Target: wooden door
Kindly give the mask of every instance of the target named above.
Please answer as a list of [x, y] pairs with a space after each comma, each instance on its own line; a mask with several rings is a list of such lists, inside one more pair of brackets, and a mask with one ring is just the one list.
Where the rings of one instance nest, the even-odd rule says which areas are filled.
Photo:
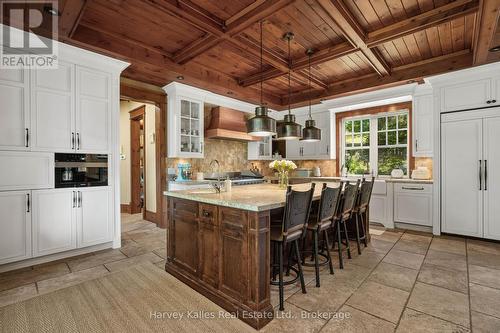
[[110, 94], [111, 76], [100, 71], [96, 71], [82, 66], [77, 66], [76, 73], [76, 127], [80, 142], [79, 150], [85, 153], [108, 153], [110, 148], [111, 136], [111, 107], [110, 102], [111, 98]]
[[28, 70], [16, 69], [0, 70], [0, 100], [2, 103], [0, 110], [0, 150], [29, 150], [31, 145], [30, 135], [29, 94], [29, 74]]
[[75, 249], [77, 245], [76, 238], [76, 218], [77, 202], [76, 198], [77, 192], [73, 189], [53, 189], [51, 190], [39, 190], [33, 191], [33, 256], [36, 257]]
[[483, 134], [484, 146], [484, 164], [483, 168], [484, 182], [484, 238], [500, 240], [500, 145], [500, 117], [485, 118], [483, 122], [484, 136]]
[[131, 111], [130, 112], [130, 131], [131, 163], [131, 197], [130, 208], [131, 214], [143, 213], [143, 218], [145, 218], [146, 187], [146, 182], [145, 137], [145, 105], [143, 105]]
[[443, 117], [441, 136], [442, 168], [441, 166], [442, 212], [442, 231], [455, 234], [483, 237], [483, 189], [481, 177], [481, 166], [483, 158], [482, 119], [455, 119], [448, 122], [447, 115]]
[[29, 258], [32, 256], [31, 247], [31, 199], [31, 191], [12, 191], [10, 192], [0, 192], [0, 264], [4, 264]]
[[94, 187], [79, 190], [80, 197], [77, 218], [77, 239], [79, 248], [89, 246], [100, 244], [112, 241], [113, 237], [112, 201], [110, 187]]
[[75, 112], [74, 103], [74, 65], [60, 62], [58, 69], [31, 71], [31, 124], [33, 135], [33, 146], [34, 150], [42, 151], [73, 152], [76, 148]]

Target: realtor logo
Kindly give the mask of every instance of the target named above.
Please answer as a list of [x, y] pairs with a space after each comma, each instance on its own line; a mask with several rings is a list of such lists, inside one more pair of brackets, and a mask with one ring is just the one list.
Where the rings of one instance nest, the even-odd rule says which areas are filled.
[[57, 47], [58, 27], [58, 19], [59, 13], [57, 0], [33, 0], [29, 1], [11, 0], [3, 0], [0, 7], [0, 17], [4, 19], [1, 26], [1, 31], [0, 68], [42, 68], [46, 69], [57, 68]]

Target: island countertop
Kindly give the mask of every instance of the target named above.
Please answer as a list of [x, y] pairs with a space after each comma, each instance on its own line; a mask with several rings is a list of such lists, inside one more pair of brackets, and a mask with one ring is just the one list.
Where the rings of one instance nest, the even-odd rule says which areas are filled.
[[[286, 189], [281, 188], [276, 184], [258, 184], [254, 185], [234, 186], [230, 192], [213, 193], [213, 190], [203, 189], [176, 191], [164, 191], [165, 196], [195, 201], [203, 203], [240, 209], [257, 212], [269, 210], [285, 206], [286, 194]], [[292, 185], [293, 189], [301, 191], [309, 190], [311, 183], [303, 184]], [[313, 199], [319, 199], [321, 194], [322, 182], [317, 182]], [[338, 183], [329, 183], [328, 186], [333, 187]]]

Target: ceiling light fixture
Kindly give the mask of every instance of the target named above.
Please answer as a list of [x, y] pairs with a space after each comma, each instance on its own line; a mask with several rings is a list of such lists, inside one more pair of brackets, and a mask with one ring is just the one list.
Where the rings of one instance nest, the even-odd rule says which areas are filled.
[[44, 6], [44, 8], [43, 8], [45, 12], [53, 16], [60, 16], [60, 15], [59, 11], [52, 7], [53, 6], [46, 5], [48, 6]]
[[252, 136], [264, 137], [274, 135], [276, 135], [276, 120], [268, 116], [268, 108], [264, 105], [263, 98], [263, 23], [264, 22], [260, 21], [260, 71], [261, 75], [260, 86], [260, 106], [256, 107], [254, 116], [247, 120], [247, 133]]
[[302, 132], [302, 141], [311, 142], [317, 142], [321, 140], [321, 130], [318, 128], [316, 126], [315, 120], [312, 119], [311, 102], [311, 57], [314, 52], [311, 48], [306, 51], [306, 55], [308, 55], [308, 68], [309, 72], [308, 76], [309, 80], [308, 92], [309, 98], [309, 119], [305, 121], [305, 126]]
[[176, 78], [179, 80], [184, 80], [184, 76], [180, 75], [179, 74]]
[[498, 46], [495, 46], [489, 49], [489, 52], [496, 52], [500, 51], [500, 45], [496, 45]]
[[294, 37], [294, 34], [291, 32], [287, 32], [283, 38], [288, 41], [288, 60], [289, 64], [288, 79], [288, 100], [289, 104], [288, 109], [288, 114], [284, 116], [284, 121], [280, 125], [278, 129], [278, 133], [277, 140], [296, 140], [302, 138], [302, 126], [296, 122], [295, 115], [291, 113], [291, 70], [292, 64], [290, 47], [291, 41]]

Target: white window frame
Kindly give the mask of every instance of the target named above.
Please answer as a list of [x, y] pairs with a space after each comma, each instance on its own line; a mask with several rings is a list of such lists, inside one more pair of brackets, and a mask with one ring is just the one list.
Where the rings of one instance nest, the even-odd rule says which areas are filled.
[[[407, 152], [407, 160], [408, 166], [407, 171], [408, 174], [403, 177], [408, 178], [410, 169], [409, 165], [410, 161], [410, 139], [411, 135], [410, 118], [410, 110], [407, 108], [395, 111], [376, 113], [343, 118], [341, 124], [341, 157], [340, 155], [341, 166], [345, 165], [345, 154], [346, 150], [352, 150], [363, 149], [363, 147], [355, 147], [346, 149], [345, 144], [345, 139], [346, 135], [345, 128], [345, 124], [347, 121], [367, 119], [370, 119], [370, 134], [369, 157], [369, 171], [376, 177], [378, 177], [378, 117], [397, 116], [405, 114], [407, 115], [407, 144], [406, 142]], [[390, 145], [382, 146], [385, 148], [389, 148], [404, 147], [405, 145], [397, 144], [395, 145]], [[380, 178], [390, 178], [390, 175], [381, 175]], [[349, 173], [348, 176], [362, 176], [359, 174], [353, 174]]]

